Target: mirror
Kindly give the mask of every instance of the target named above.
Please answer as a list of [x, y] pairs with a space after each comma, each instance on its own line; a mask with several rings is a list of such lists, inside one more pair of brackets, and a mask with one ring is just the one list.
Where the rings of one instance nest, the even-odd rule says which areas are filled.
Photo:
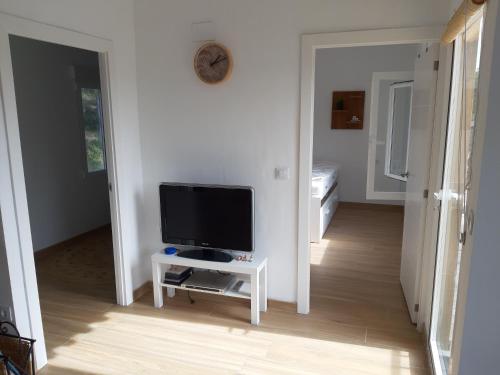
[[408, 171], [407, 173], [408, 151], [410, 131], [411, 113], [413, 86], [413, 81], [393, 83], [390, 88], [389, 99], [388, 120], [386, 144], [385, 169], [385, 176], [402, 181], [407, 181]]

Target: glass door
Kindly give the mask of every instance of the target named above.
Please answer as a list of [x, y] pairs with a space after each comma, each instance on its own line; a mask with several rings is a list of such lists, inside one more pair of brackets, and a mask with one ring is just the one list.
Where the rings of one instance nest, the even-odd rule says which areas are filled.
[[470, 177], [470, 158], [473, 143], [477, 97], [477, 89], [482, 26], [482, 13], [468, 23], [463, 33], [459, 35], [454, 44], [454, 60], [447, 136], [442, 189], [434, 195], [440, 203], [440, 215], [433, 301], [430, 342], [432, 356], [436, 374], [450, 374], [453, 365], [452, 359], [453, 344], [462, 248], [465, 240], [465, 216], [467, 200], [468, 181]]

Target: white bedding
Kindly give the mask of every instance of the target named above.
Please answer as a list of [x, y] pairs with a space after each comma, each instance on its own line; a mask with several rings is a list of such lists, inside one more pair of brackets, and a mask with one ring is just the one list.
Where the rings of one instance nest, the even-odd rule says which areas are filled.
[[325, 161], [313, 161], [312, 176], [312, 187], [311, 192], [313, 196], [318, 196], [322, 198], [325, 196], [337, 180], [339, 167], [336, 163]]

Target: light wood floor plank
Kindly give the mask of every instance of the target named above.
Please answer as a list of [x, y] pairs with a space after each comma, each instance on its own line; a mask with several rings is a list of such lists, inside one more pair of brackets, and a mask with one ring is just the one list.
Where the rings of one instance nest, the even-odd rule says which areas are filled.
[[185, 292], [180, 291], [174, 299], [166, 299], [166, 308], [154, 310], [152, 293], [148, 292], [131, 306], [121, 307], [114, 304], [114, 279], [110, 230], [100, 230], [46, 251], [36, 261], [44, 327], [49, 355], [49, 365], [40, 372], [44, 375], [123, 374], [295, 374], [376, 375], [428, 375], [423, 340], [409, 320], [399, 281], [399, 271], [403, 214], [400, 208], [369, 205], [341, 204], [324, 239], [311, 247], [311, 313], [307, 316], [297, 314], [295, 305], [270, 300], [268, 312], [262, 314], [261, 326], [256, 327], [249, 324], [249, 302], [204, 294], [192, 294], [196, 302], [190, 305]]

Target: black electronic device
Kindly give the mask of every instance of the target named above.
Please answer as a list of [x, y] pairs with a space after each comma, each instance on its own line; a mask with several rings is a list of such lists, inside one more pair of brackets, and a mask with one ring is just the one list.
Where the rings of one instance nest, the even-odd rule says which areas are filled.
[[250, 252], [254, 250], [254, 190], [250, 187], [207, 185], [171, 183], [164, 183], [160, 185], [160, 198], [162, 239], [164, 243], [186, 245], [196, 249], [179, 251], [178, 256], [189, 258], [223, 262], [229, 262], [233, 257], [222, 250], [230, 250]]
[[196, 259], [209, 261], [220, 262], [230, 262], [234, 259], [233, 256], [227, 253], [211, 249], [193, 249], [191, 250], [185, 250], [178, 253], [177, 256], [192, 259]]
[[193, 268], [189, 267], [175, 265], [170, 267], [168, 271], [165, 272], [164, 279], [164, 283], [166, 284], [179, 285], [191, 275], [193, 271]]

